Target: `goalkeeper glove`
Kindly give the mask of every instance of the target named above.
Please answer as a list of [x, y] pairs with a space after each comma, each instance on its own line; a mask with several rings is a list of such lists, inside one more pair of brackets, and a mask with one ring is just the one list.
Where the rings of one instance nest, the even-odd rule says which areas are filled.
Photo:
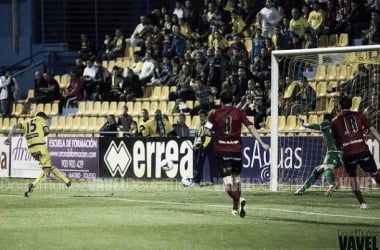
[[307, 124], [303, 118], [299, 118], [299, 119], [301, 126], [306, 127], [307, 127], [308, 124]]

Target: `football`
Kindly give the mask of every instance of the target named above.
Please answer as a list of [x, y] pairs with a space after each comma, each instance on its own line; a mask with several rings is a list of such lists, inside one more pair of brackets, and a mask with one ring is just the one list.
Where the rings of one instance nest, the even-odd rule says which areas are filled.
[[185, 186], [186, 187], [191, 185], [192, 183], [192, 178], [184, 177], [181, 179], [181, 181], [184, 187]]
[[174, 164], [173, 163], [172, 161], [167, 159], [163, 159], [161, 162], [161, 168], [165, 171], [171, 171], [169, 170], [173, 169]]

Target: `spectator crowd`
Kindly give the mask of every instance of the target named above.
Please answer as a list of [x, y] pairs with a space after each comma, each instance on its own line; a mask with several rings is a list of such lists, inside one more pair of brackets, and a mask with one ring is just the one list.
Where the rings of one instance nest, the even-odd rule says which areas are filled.
[[[207, 111], [217, 106], [215, 100], [219, 98], [222, 90], [231, 90], [234, 96], [234, 104], [254, 117], [256, 129], [262, 127], [266, 116], [270, 115], [269, 95], [271, 83], [270, 75], [271, 67], [271, 54], [272, 50], [295, 49], [306, 49], [318, 47], [318, 38], [324, 35], [347, 33], [351, 42], [355, 39], [361, 39], [363, 44], [375, 44], [380, 42], [380, 21], [377, 2], [369, 0], [261, 0], [257, 1], [227, 0], [204, 0], [202, 5], [195, 8], [190, 0], [176, 1], [174, 10], [163, 6], [142, 16], [131, 34], [124, 35], [121, 27], [116, 27], [114, 36], [106, 34], [102, 46], [94, 46], [85, 33], [81, 34], [77, 52], [76, 67], [70, 74], [69, 84], [59, 91], [59, 84], [47, 73], [35, 72], [35, 100], [38, 104], [55, 100], [60, 102], [60, 112], [65, 108], [75, 106], [78, 101], [86, 100], [97, 101], [132, 101], [142, 97], [147, 85], [175, 87], [175, 91], [169, 92], [168, 99], [180, 103], [188, 101], [196, 101], [196, 107], [181, 107], [180, 112], [198, 116], [199, 110]], [[305, 90], [304, 99], [300, 98], [300, 106], [289, 106], [284, 95], [284, 113], [296, 115], [306, 110], [315, 108], [315, 93], [304, 78], [290, 72], [287, 76], [289, 83], [295, 81], [298, 89]], [[115, 60], [126, 56], [134, 59], [127, 67], [115, 66], [110, 68], [103, 65], [103, 61]], [[3, 85], [11, 81], [2, 79]], [[101, 48], [95, 52], [94, 47]]]

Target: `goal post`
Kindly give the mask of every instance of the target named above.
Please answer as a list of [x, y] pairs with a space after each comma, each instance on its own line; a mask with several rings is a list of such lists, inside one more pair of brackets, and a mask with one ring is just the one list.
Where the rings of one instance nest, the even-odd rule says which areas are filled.
[[[271, 85], [270, 94], [271, 102], [270, 109], [271, 107], [270, 115], [271, 119], [270, 132], [271, 136], [270, 141], [270, 153], [271, 157], [270, 170], [270, 191], [279, 191], [279, 172], [281, 163], [279, 155], [280, 153], [280, 144], [279, 127], [279, 102], [283, 94], [283, 89], [280, 88], [280, 83], [285, 77], [285, 72], [290, 72], [295, 79], [304, 76], [313, 80], [315, 70], [318, 65], [326, 65], [324, 66], [343, 64], [359, 64], [363, 63], [369, 65], [380, 65], [380, 45], [371, 45], [367, 46], [337, 47], [309, 49], [285, 50], [274, 50], [271, 54]], [[313, 154], [312, 149], [305, 154]], [[291, 174], [297, 175], [296, 170]], [[303, 180], [308, 176], [302, 176]], [[306, 147], [311, 145], [304, 144]], [[302, 68], [299, 64], [303, 64]], [[323, 108], [327, 109], [327, 105]]]

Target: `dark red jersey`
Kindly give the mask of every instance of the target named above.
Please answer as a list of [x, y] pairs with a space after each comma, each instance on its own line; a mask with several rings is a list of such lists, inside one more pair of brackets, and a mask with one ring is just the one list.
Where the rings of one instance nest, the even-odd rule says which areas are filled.
[[338, 147], [342, 150], [344, 155], [350, 155], [366, 151], [370, 151], [365, 141], [365, 133], [372, 125], [370, 121], [363, 114], [356, 112], [349, 111], [345, 111], [333, 119], [331, 124], [332, 134], [335, 140]]
[[214, 145], [214, 151], [231, 152], [240, 152], [242, 147], [241, 138], [241, 127], [243, 123], [246, 126], [253, 125], [252, 121], [249, 121], [245, 112], [245, 111], [239, 109], [232, 106], [225, 106], [221, 108], [211, 111], [208, 118], [208, 122], [212, 124], [215, 132]]

